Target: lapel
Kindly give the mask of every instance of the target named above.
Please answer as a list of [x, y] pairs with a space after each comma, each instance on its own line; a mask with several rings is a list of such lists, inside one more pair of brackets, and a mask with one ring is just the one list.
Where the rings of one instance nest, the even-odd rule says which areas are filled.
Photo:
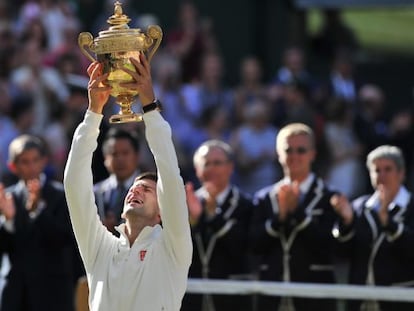
[[306, 194], [305, 194], [303, 202], [299, 204], [305, 209], [307, 215], [311, 216], [313, 212], [316, 205], [319, 203], [323, 196], [324, 185], [323, 181], [315, 176], [314, 180], [312, 182], [311, 186]]
[[109, 179], [110, 178], [107, 178], [99, 184], [95, 192], [95, 200], [97, 205], [99, 216], [100, 214], [102, 218], [105, 214], [105, 211], [109, 206], [111, 199], [111, 183]]
[[223, 217], [227, 220], [231, 218], [232, 214], [233, 215], [237, 208], [239, 203], [240, 195], [239, 191], [236, 187], [232, 187], [229, 192], [226, 198], [221, 206], [222, 212], [224, 213]]
[[23, 181], [19, 181], [19, 182], [15, 184], [12, 190], [13, 195], [17, 206], [15, 207], [22, 207], [24, 208], [27, 198], [27, 191], [25, 185]]
[[101, 194], [103, 202], [106, 204], [109, 204], [111, 196], [111, 193], [114, 188], [114, 187], [109, 179], [105, 179], [107, 180], [104, 180], [100, 188], [100, 189], [99, 193]]

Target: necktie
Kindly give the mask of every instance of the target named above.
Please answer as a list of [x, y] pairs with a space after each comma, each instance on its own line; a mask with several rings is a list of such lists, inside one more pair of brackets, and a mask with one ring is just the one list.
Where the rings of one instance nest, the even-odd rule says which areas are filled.
[[114, 191], [113, 200], [112, 198], [111, 210], [114, 214], [117, 219], [120, 219], [121, 214], [123, 209], [123, 205], [126, 193], [126, 189], [124, 185], [122, 183], [118, 183], [117, 187]]

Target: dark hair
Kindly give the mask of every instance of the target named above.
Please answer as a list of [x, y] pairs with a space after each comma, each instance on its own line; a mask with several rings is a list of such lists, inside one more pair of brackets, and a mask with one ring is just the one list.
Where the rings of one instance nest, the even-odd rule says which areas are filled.
[[307, 98], [309, 98], [310, 92], [309, 86], [307, 84], [303, 79], [295, 77], [294, 77], [285, 83], [285, 86], [290, 88], [301, 93], [302, 94]]
[[102, 147], [102, 151], [104, 155], [109, 153], [109, 141], [112, 139], [116, 140], [121, 139], [125, 139], [129, 141], [134, 150], [137, 154], [140, 150], [139, 140], [137, 136], [134, 132], [130, 132], [123, 129], [121, 128], [113, 127], [109, 129], [109, 130], [106, 134], [103, 143]]
[[148, 179], [149, 180], [153, 180], [151, 181], [157, 182], [158, 179], [157, 174], [156, 172], [149, 171], [147, 172], [142, 173], [135, 178], [135, 181]]
[[16, 96], [12, 97], [10, 113], [10, 117], [15, 121], [17, 120], [23, 115], [31, 111], [34, 107], [34, 102], [33, 97], [26, 93], [21, 93]]

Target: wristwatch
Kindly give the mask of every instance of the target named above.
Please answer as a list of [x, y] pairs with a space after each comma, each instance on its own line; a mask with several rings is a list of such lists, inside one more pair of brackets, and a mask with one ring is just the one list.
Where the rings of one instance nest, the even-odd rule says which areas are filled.
[[162, 111], [162, 107], [161, 102], [157, 99], [156, 99], [151, 103], [142, 107], [143, 113], [146, 113], [155, 110]]

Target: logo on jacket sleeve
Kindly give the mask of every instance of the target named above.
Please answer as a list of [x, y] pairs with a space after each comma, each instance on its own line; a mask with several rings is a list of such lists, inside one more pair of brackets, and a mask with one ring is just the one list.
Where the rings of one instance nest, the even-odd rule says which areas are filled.
[[139, 255], [140, 261], [143, 261], [147, 252], [147, 250], [140, 250]]

